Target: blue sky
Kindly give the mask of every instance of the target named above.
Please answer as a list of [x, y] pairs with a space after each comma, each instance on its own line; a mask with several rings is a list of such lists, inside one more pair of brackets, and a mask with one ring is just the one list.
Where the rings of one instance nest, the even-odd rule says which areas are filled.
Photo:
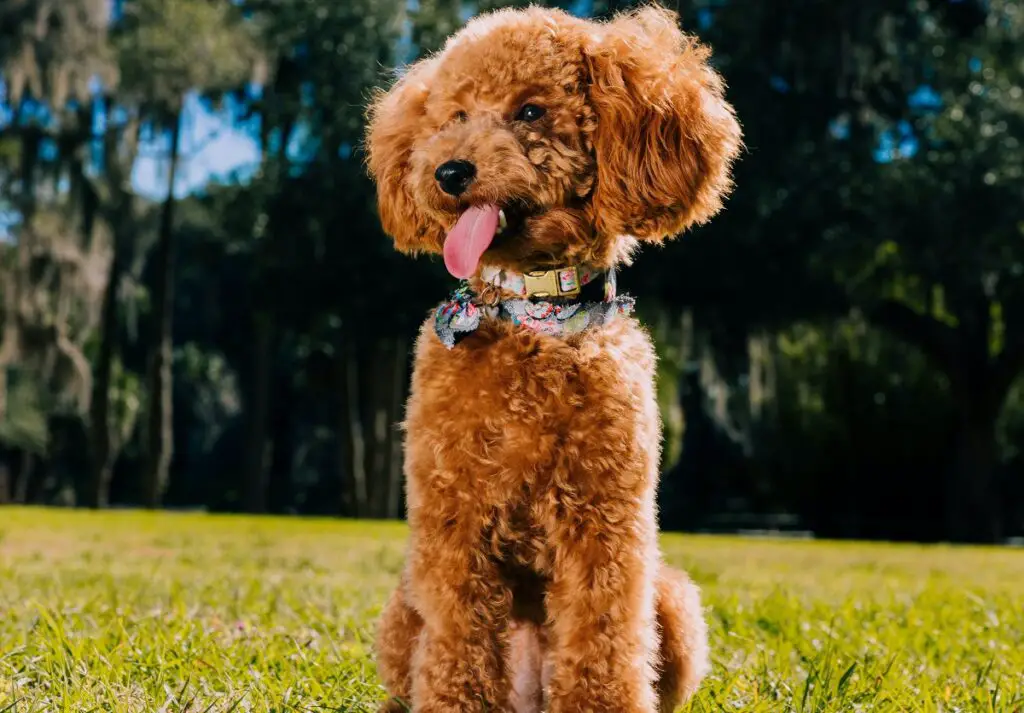
[[[233, 175], [243, 180], [251, 176], [260, 161], [258, 145], [253, 132], [255, 127], [238, 127], [231, 117], [229, 106], [218, 111], [193, 97], [189, 97], [184, 114], [180, 165], [174, 193], [180, 197], [203, 187], [211, 180], [228, 180]], [[140, 146], [140, 154], [133, 171], [133, 185], [139, 193], [153, 199], [163, 198], [167, 194], [168, 140], [166, 136], [158, 140], [151, 140]]]

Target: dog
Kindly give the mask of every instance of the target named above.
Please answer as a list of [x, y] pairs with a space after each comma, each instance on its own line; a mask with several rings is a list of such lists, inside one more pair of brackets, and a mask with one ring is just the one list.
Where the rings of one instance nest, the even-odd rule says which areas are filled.
[[633, 299], [617, 293], [615, 275], [640, 244], [662, 242], [717, 214], [732, 186], [731, 167], [742, 145], [742, 132], [706, 46], [680, 30], [675, 13], [650, 5], [600, 22], [545, 8], [507, 9], [475, 17], [435, 54], [415, 63], [389, 88], [372, 97], [367, 114], [366, 163], [376, 187], [381, 224], [400, 252], [442, 255], [447, 269], [463, 285], [429, 316], [417, 340], [411, 390], [403, 426], [410, 543], [401, 581], [383, 610], [376, 638], [376, 664], [390, 698], [383, 710], [441, 713], [477, 711], [649, 713], [672, 710], [692, 695], [709, 668], [707, 630], [698, 589], [686, 575], [663, 565], [657, 539], [656, 502], [661, 426], [655, 396], [655, 353], [650, 339], [633, 315]]

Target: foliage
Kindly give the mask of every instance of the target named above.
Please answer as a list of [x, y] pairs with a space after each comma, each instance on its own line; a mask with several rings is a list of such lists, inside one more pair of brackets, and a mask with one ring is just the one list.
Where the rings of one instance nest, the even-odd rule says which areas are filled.
[[89, 95], [89, 84], [97, 79], [109, 83], [116, 83], [117, 72], [109, 48], [105, 41], [111, 4], [103, 0], [63, 0], [56, 2], [45, 0], [13, 0], [0, 6], [0, 69], [6, 81], [8, 99], [17, 106], [26, 95], [61, 109], [69, 99], [83, 99]]
[[124, 16], [118, 25], [113, 44], [117, 52], [120, 69], [120, 88], [125, 100], [171, 111], [177, 110], [186, 94], [193, 91], [216, 93], [234, 89], [250, 78], [259, 56], [250, 25], [243, 22], [242, 14], [236, 4], [225, 0], [177, 0], [170, 2], [159, 0], [131, 0], [125, 3]]
[[47, 406], [45, 402], [45, 393], [42, 385], [32, 378], [32, 374], [23, 374], [13, 379], [8, 375], [9, 382], [8, 411], [5, 418], [0, 421], [0, 444], [5, 448], [25, 451], [37, 455], [45, 454], [48, 446], [49, 434], [47, 426]]
[[[97, 708], [123, 713], [157, 710], [307, 710], [372, 711], [382, 696], [371, 661], [372, 624], [401, 570], [405, 530], [398, 526], [331, 521], [118, 513], [103, 514], [6, 510], [0, 546], [0, 651], [0, 705], [28, 711]], [[1024, 702], [1024, 620], [1018, 596], [1024, 581], [1017, 553], [987, 549], [795, 542], [668, 536], [662, 541], [669, 563], [687, 568], [702, 588], [710, 622], [713, 670], [688, 711], [796, 711], [903, 710], [933, 713], [950, 710], [1013, 711]]]
[[712, 44], [745, 129], [748, 152], [737, 169], [737, 189], [721, 217], [658, 257], [641, 257], [636, 267], [666, 302], [692, 306], [699, 327], [711, 333], [723, 362], [734, 361], [748, 331], [785, 329], [796, 320], [824, 326], [847, 317], [868, 322], [926, 356], [925, 368], [952, 388], [951, 425], [936, 432], [954, 443], [939, 476], [948, 487], [941, 501], [947, 535], [959, 539], [998, 539], [1003, 531], [997, 482], [996, 424], [1011, 387], [1024, 365], [1024, 340], [1016, 302], [1022, 283], [1018, 252], [1024, 190], [1019, 143], [1024, 116], [1018, 48], [1024, 28], [1018, 2], [804, 3], [783, 1], [751, 7], [743, 3], [689, 4], [685, 22]]

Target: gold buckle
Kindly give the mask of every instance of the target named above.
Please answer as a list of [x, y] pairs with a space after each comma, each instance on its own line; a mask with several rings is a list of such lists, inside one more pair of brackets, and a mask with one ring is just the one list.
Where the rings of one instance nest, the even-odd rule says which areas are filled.
[[581, 287], [578, 267], [569, 267], [550, 270], [526, 272], [523, 276], [524, 285], [526, 296], [545, 297], [568, 297], [578, 295]]

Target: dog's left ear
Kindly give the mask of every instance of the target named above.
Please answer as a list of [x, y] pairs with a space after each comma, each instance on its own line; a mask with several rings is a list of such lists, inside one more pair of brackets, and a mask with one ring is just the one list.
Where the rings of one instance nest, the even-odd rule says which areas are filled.
[[598, 233], [615, 236], [626, 235], [658, 243], [714, 216], [731, 187], [731, 166], [742, 145], [741, 130], [731, 106], [724, 100], [724, 82], [708, 63], [711, 51], [680, 31], [676, 14], [660, 7], [649, 6], [613, 19], [585, 41], [584, 55], [589, 78], [590, 101], [598, 122], [592, 138], [597, 164], [597, 181], [593, 197]]

